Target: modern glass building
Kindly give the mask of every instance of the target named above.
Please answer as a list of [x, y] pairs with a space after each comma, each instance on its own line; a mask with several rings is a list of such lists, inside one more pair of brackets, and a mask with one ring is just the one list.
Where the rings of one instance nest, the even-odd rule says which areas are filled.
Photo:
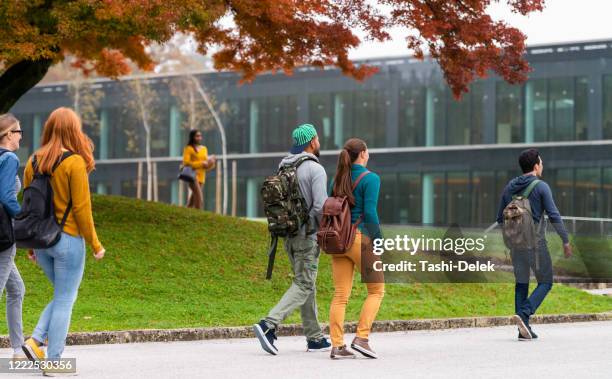
[[[551, 186], [561, 213], [567, 216], [611, 218], [612, 214], [612, 40], [529, 47], [525, 55], [533, 69], [524, 85], [510, 85], [495, 76], [476, 81], [460, 101], [454, 100], [435, 62], [403, 58], [380, 59], [364, 61], [379, 68], [379, 72], [363, 84], [345, 77], [336, 69], [301, 68], [291, 76], [265, 74], [250, 84], [238, 84], [239, 76], [233, 73], [203, 73], [195, 75], [213, 97], [226, 129], [228, 162], [236, 161], [237, 189], [234, 201], [237, 215], [255, 217], [264, 215], [259, 200], [259, 187], [264, 177], [274, 171], [280, 159], [290, 147], [292, 130], [298, 123], [311, 122], [318, 128], [322, 147], [322, 161], [331, 179], [335, 169], [337, 151], [347, 138], [355, 136], [365, 140], [371, 150], [370, 168], [381, 175], [382, 186], [379, 212], [384, 223], [420, 223], [474, 225], [487, 225], [495, 220], [500, 193], [509, 179], [520, 174], [516, 158], [521, 150], [531, 146], [540, 149], [544, 159], [546, 180]], [[144, 156], [144, 128], [133, 105], [134, 97], [128, 79], [122, 81], [100, 80], [90, 86], [90, 97], [95, 98], [92, 122], [86, 122], [86, 128], [96, 145], [97, 170], [92, 176], [92, 187], [96, 192], [132, 196], [137, 196], [138, 166]], [[156, 165], [159, 201], [178, 203], [185, 201], [184, 190], [176, 180], [178, 165], [187, 134], [184, 102], [174, 89], [185, 79], [178, 76], [150, 76], [143, 80], [155, 100], [148, 103], [152, 127], [151, 147]], [[59, 106], [71, 106], [74, 102], [72, 84], [59, 83], [34, 87], [13, 108], [25, 131], [21, 158], [25, 159], [38, 145], [41, 128], [49, 112]], [[221, 154], [220, 133], [205, 120], [197, 125], [205, 129], [205, 143], [212, 153]], [[206, 209], [215, 209], [215, 172], [210, 172], [206, 184]]]

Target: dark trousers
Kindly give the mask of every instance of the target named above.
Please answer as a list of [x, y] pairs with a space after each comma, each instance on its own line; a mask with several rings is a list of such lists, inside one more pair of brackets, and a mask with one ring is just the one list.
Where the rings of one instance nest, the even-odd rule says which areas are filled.
[[[547, 246], [545, 238], [538, 240], [538, 248], [525, 251], [512, 251], [511, 254], [515, 278], [516, 282], [515, 287], [515, 310], [516, 314], [521, 315], [527, 318], [535, 313], [552, 287], [553, 280], [552, 261]], [[533, 270], [538, 285], [528, 297], [530, 274]]]

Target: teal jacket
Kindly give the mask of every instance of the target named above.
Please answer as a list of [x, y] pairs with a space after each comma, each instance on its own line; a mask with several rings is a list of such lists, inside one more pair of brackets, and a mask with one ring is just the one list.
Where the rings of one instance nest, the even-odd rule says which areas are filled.
[[[361, 179], [354, 192], [355, 201], [355, 205], [351, 210], [351, 218], [353, 224], [361, 216], [361, 222], [358, 228], [372, 238], [382, 238], [379, 219], [377, 211], [378, 200], [381, 182], [380, 178], [377, 174], [370, 172]], [[351, 168], [351, 178], [354, 183], [363, 171], [368, 171], [364, 166], [357, 164], [353, 164]], [[330, 197], [333, 189], [333, 180], [329, 190]]]

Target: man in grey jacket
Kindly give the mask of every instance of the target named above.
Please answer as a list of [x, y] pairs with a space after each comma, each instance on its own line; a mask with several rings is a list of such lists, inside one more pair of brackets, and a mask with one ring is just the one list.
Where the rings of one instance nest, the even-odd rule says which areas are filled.
[[292, 134], [294, 143], [289, 155], [282, 160], [279, 166], [292, 163], [305, 156], [311, 158], [304, 161], [297, 169], [297, 176], [301, 194], [304, 198], [309, 211], [309, 223], [301, 225], [298, 235], [285, 240], [285, 246], [294, 275], [292, 284], [277, 304], [269, 311], [268, 315], [253, 327], [256, 335], [263, 349], [270, 354], [276, 355], [279, 351], [274, 344], [276, 337], [275, 331], [279, 324], [295, 310], [299, 307], [306, 338], [308, 351], [324, 351], [330, 349], [330, 344], [324, 336], [318, 321], [316, 299], [316, 280], [320, 250], [317, 244], [316, 235], [321, 218], [324, 203], [327, 198], [326, 186], [327, 180], [326, 172], [318, 161], [320, 145], [315, 128], [309, 124], [303, 124], [296, 128]]

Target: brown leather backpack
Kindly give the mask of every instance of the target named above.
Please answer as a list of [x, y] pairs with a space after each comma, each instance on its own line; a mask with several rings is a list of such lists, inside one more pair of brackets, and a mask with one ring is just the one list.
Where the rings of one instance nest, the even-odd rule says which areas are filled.
[[[329, 254], [341, 254], [350, 249], [354, 241], [357, 228], [361, 221], [361, 217], [357, 220], [355, 224], [351, 224], [351, 212], [348, 200], [346, 196], [332, 196], [327, 199], [324, 204], [322, 217], [319, 229], [317, 233], [317, 241], [320, 248], [325, 252]], [[361, 174], [352, 185], [353, 192], [362, 178], [370, 172], [366, 171]]]

